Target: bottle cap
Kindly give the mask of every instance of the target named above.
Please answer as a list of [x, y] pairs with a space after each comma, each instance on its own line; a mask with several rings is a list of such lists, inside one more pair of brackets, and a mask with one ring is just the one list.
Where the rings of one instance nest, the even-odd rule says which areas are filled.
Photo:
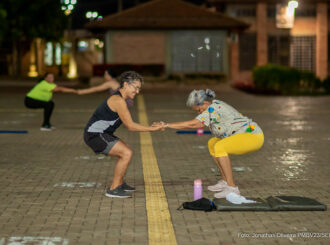
[[202, 180], [201, 179], [198, 179], [194, 180], [194, 185], [202, 185]]

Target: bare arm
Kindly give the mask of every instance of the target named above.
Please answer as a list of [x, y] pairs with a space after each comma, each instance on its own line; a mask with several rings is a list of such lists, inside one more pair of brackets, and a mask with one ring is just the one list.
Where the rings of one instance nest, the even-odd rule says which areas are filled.
[[77, 93], [77, 91], [75, 89], [69, 88], [58, 86], [57, 86], [51, 91], [56, 92], [71, 93]]
[[85, 89], [82, 89], [78, 90], [78, 94], [81, 95], [93, 93], [98, 92], [104, 91], [110, 89], [115, 90], [119, 87], [119, 83], [115, 80], [111, 80], [111, 81], [106, 82], [97, 86]]
[[136, 123], [132, 120], [131, 115], [127, 107], [127, 105], [124, 99], [123, 99], [119, 96], [112, 96], [108, 99], [107, 104], [111, 110], [118, 113], [119, 116], [124, 125], [126, 126], [128, 130], [133, 131], [144, 132], [155, 131], [159, 130], [163, 128], [161, 125], [153, 126], [144, 126], [140, 124]]
[[166, 127], [174, 129], [194, 129], [204, 127], [204, 124], [200, 121], [196, 119], [194, 119], [189, 121], [175, 122], [165, 124]]

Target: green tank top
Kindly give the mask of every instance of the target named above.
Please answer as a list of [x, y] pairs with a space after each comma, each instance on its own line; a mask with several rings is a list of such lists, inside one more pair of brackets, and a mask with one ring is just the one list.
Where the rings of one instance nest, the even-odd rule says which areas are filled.
[[42, 101], [47, 102], [51, 100], [52, 98], [52, 91], [57, 85], [53, 83], [50, 83], [44, 80], [40, 82], [29, 91], [26, 96], [33, 99]]

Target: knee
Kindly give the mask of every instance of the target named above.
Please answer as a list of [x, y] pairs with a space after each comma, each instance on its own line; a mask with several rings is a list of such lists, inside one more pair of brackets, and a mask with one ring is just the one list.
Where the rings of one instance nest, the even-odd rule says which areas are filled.
[[126, 148], [128, 149], [124, 149], [126, 150], [122, 152], [121, 157], [123, 159], [130, 161], [132, 157], [133, 153], [133, 152], [130, 148]]

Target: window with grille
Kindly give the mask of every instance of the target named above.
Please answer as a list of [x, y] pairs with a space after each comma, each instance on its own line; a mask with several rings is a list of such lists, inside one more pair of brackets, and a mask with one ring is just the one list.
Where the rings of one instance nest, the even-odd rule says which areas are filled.
[[290, 55], [290, 65], [297, 68], [298, 69], [302, 70], [315, 71], [316, 48], [315, 45], [316, 41], [316, 37], [314, 36], [293, 36], [292, 38], [291, 36]]
[[226, 44], [226, 33], [219, 31], [176, 31], [172, 33], [171, 40], [171, 66], [172, 72], [224, 72], [224, 61], [227, 59], [225, 51], [227, 49]]
[[271, 63], [280, 65], [287, 66], [289, 65], [290, 57], [290, 36], [288, 35], [283, 35], [277, 36], [273, 35], [269, 35], [268, 38], [268, 62]]
[[316, 6], [314, 5], [306, 5], [302, 6], [299, 6], [299, 7], [295, 9], [295, 15], [298, 17], [315, 17], [316, 15]]
[[240, 70], [251, 70], [256, 64], [256, 34], [254, 33], [241, 33], [239, 37], [239, 62]]
[[276, 5], [272, 4], [268, 4], [267, 7], [267, 17], [270, 18], [275, 18], [276, 16]]
[[256, 5], [254, 4], [232, 4], [227, 7], [227, 14], [234, 17], [255, 17], [256, 15]]

